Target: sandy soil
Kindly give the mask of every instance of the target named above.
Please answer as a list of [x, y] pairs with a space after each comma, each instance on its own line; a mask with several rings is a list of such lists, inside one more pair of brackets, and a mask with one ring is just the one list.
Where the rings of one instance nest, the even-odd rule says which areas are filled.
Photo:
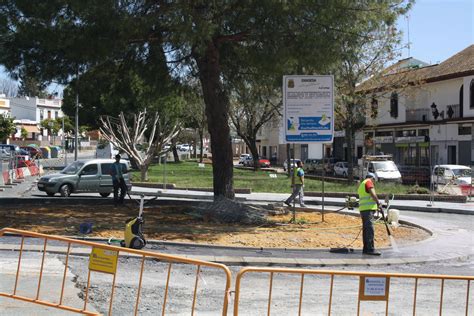
[[[359, 217], [334, 213], [325, 214], [323, 223], [321, 213], [296, 213], [296, 224], [290, 224], [291, 214], [270, 216], [271, 225], [255, 226], [216, 223], [211, 221], [205, 221], [197, 215], [190, 207], [176, 206], [154, 206], [145, 209], [145, 220], [144, 231], [146, 238], [161, 240], [235, 246], [264, 247], [299, 248], [321, 248], [350, 246], [356, 248], [362, 248], [361, 222]], [[0, 227], [10, 227], [43, 233], [70, 236], [79, 234], [79, 224], [86, 222], [93, 223], [93, 232], [87, 236], [123, 238], [124, 223], [127, 219], [137, 215], [137, 210], [126, 206], [118, 208], [101, 206], [95, 207], [87, 206], [57, 206], [46, 207], [5, 207], [0, 210]], [[393, 235], [398, 245], [415, 242], [428, 238], [429, 234], [423, 230], [403, 225], [396, 228], [392, 226]], [[376, 231], [376, 247], [388, 247], [390, 243], [384, 226], [381, 222], [375, 225]]]

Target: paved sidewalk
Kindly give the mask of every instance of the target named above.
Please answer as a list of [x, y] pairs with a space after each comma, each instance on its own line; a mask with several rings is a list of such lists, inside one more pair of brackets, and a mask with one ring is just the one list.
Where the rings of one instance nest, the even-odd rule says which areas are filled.
[[[380, 258], [363, 255], [359, 248], [347, 254], [330, 253], [327, 249], [276, 249], [206, 246], [183, 243], [177, 243], [158, 241], [150, 242], [148, 248], [164, 253], [180, 255], [192, 258], [223, 263], [231, 265], [259, 265], [310, 266], [354, 265], [406, 264], [474, 257], [474, 215], [474, 203], [457, 203], [435, 202], [434, 206], [427, 206], [425, 201], [399, 201], [395, 199], [392, 204], [393, 208], [400, 209], [400, 219], [422, 227], [432, 232], [432, 237], [422, 242], [398, 247], [399, 249], [382, 249], [383, 254]], [[139, 187], [134, 187], [131, 193], [136, 197], [140, 194], [144, 194], [148, 197], [157, 195], [158, 199], [175, 200], [212, 200], [213, 195], [209, 192], [174, 190], [167, 190]], [[260, 193], [237, 194], [238, 200], [259, 204], [280, 203], [286, 198], [288, 194]], [[339, 209], [344, 205], [344, 198], [325, 198], [325, 210], [329, 211]], [[318, 197], [307, 197], [306, 202], [310, 208], [321, 209], [322, 199]], [[6, 244], [0, 250], [11, 250], [17, 246]], [[74, 203], [81, 203], [82, 198], [74, 199]], [[85, 255], [79, 248], [77, 255]], [[85, 198], [84, 202], [90, 202], [89, 198]]]

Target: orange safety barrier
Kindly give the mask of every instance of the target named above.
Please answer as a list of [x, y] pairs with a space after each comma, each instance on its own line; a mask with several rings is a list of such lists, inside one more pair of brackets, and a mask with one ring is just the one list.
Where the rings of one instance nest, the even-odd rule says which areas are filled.
[[[151, 259], [168, 262], [168, 269], [162, 309], [162, 315], [165, 315], [168, 295], [169, 290], [171, 286], [170, 281], [171, 270], [173, 263], [180, 263], [194, 265], [196, 266], [196, 275], [194, 283], [194, 289], [190, 314], [194, 316], [197, 298], [197, 293], [201, 269], [203, 267], [221, 270], [226, 281], [224, 285], [223, 294], [222, 315], [227, 315], [228, 304], [230, 295], [231, 273], [228, 267], [224, 265], [205, 261], [185, 258], [178, 256], [162, 254], [154, 252], [119, 247], [57, 236], [53, 236], [21, 230], [8, 228], [0, 229], [0, 238], [6, 234], [10, 234], [21, 237], [21, 243], [19, 249], [18, 263], [15, 276], [15, 281], [13, 290], [10, 293], [0, 292], [0, 296], [24, 301], [87, 315], [97, 315], [97, 313], [87, 309], [89, 294], [89, 290], [91, 286], [91, 271], [98, 273], [108, 273], [113, 275], [110, 299], [108, 310], [108, 315], [112, 315], [113, 300], [116, 280], [119, 254], [133, 255], [137, 255], [141, 257], [141, 268], [139, 273], [137, 289], [137, 294], [134, 307], [134, 315], [138, 314], [143, 277], [145, 269], [145, 259]], [[64, 290], [68, 265], [71, 256], [72, 246], [79, 246], [92, 247], [89, 262], [89, 266], [87, 280], [87, 285], [85, 291], [84, 306], [80, 308], [69, 306], [64, 303]], [[67, 243], [67, 250], [65, 253], [65, 264], [61, 286], [60, 295], [57, 302], [45, 300], [40, 298], [45, 258], [47, 251], [48, 241], [57, 241]], [[21, 269], [22, 255], [27, 251], [24, 241], [30, 238], [38, 238], [43, 239], [41, 266], [39, 272], [39, 280], [36, 289], [36, 294], [34, 297], [22, 296], [17, 293]]]
[[[299, 276], [295, 283], [295, 291], [299, 292], [298, 306], [293, 306], [298, 308], [298, 315], [302, 315], [303, 300], [304, 286], [305, 276], [310, 275], [329, 278], [327, 309], [322, 308], [317, 313], [313, 312], [309, 313], [310, 314], [322, 314], [325, 309], [328, 315], [332, 313], [334, 298], [336, 292], [334, 284], [338, 276], [338, 281], [345, 282], [346, 286], [348, 279], [339, 280], [341, 278], [354, 277], [358, 278], [355, 283], [359, 285], [349, 293], [358, 296], [351, 301], [357, 301], [357, 316], [360, 314], [361, 305], [361, 301], [372, 301], [374, 305], [378, 301], [383, 301], [385, 304], [385, 315], [389, 314], [390, 288], [390, 284], [393, 280], [404, 279], [410, 279], [414, 280], [412, 288], [412, 292], [411, 301], [397, 302], [407, 307], [412, 303], [411, 311], [415, 316], [417, 311], [417, 301], [417, 295], [420, 291], [419, 280], [423, 279], [436, 280], [441, 281], [439, 293], [429, 293], [430, 298], [439, 295], [439, 300], [438, 304], [439, 310], [438, 314], [442, 315], [444, 305], [445, 282], [449, 280], [460, 282], [460, 284], [456, 283], [456, 289], [460, 290], [460, 286], [465, 280], [466, 290], [466, 296], [455, 296], [462, 301], [458, 302], [449, 301], [450, 304], [465, 304], [465, 315], [469, 315], [470, 283], [474, 280], [474, 276], [460, 276], [440, 275], [418, 274], [407, 274], [372, 272], [358, 272], [303, 269], [246, 267], [240, 270], [236, 277], [234, 308], [234, 316], [239, 316], [239, 306], [242, 292], [242, 280], [244, 276], [250, 273], [255, 273], [260, 274], [265, 273], [269, 273], [268, 297], [266, 306], [266, 314], [270, 315], [272, 307], [272, 296], [275, 292], [274, 287], [274, 274], [281, 274], [289, 277], [290, 275]], [[282, 285], [282, 289], [286, 294], [290, 289], [290, 284], [286, 278]], [[406, 315], [410, 313], [398, 310], [393, 314], [402, 315]], [[252, 282], [252, 288], [248, 290], [254, 293], [258, 291]], [[250, 294], [252, 301], [257, 300], [254, 295]], [[288, 305], [289, 298], [285, 297], [285, 305]], [[338, 296], [338, 305], [341, 305], [341, 298]], [[255, 303], [252, 302], [252, 310], [255, 311]], [[345, 309], [344, 314], [352, 314], [346, 310]], [[256, 313], [263, 314], [261, 310]], [[315, 295], [314, 290], [311, 295]], [[405, 291], [403, 295], [408, 295]], [[277, 301], [281, 304], [281, 299]], [[303, 314], [308, 314], [307, 311]]]

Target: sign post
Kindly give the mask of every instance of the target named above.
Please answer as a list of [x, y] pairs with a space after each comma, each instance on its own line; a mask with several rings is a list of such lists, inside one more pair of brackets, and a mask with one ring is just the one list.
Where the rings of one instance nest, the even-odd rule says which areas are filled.
[[[298, 143], [302, 144], [315, 143], [319, 143], [324, 144], [333, 142], [334, 126], [334, 77], [331, 75], [288, 75], [283, 77], [283, 101], [284, 113], [283, 117], [284, 135], [284, 139], [285, 143]], [[323, 193], [323, 209], [324, 211], [324, 191]], [[323, 159], [325, 153], [323, 149]], [[291, 166], [290, 160], [289, 166]]]

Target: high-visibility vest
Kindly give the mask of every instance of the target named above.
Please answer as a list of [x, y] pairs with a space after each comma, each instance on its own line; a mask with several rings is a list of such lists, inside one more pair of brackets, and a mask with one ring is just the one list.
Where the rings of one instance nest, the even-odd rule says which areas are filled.
[[362, 181], [358, 188], [359, 202], [359, 211], [376, 211], [378, 207], [377, 208], [377, 203], [373, 200], [370, 194], [366, 192], [365, 188], [366, 182], [370, 180], [371, 179], [364, 179], [366, 180]]

